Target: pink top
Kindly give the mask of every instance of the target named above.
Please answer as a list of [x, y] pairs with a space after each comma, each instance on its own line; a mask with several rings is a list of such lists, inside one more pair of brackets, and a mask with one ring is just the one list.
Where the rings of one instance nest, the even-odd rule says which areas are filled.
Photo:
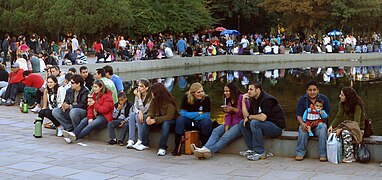
[[[237, 107], [239, 111], [235, 113], [227, 113], [225, 116], [225, 121], [224, 126], [232, 126], [237, 124], [244, 118], [242, 112], [242, 104], [243, 94], [240, 94], [238, 99], [237, 102]], [[249, 107], [249, 101], [246, 101], [246, 106]], [[227, 106], [231, 106], [231, 102], [228, 102]]]

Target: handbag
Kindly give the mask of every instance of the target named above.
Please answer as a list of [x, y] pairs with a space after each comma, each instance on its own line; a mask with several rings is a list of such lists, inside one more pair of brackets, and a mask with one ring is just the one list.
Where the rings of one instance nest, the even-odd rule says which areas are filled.
[[361, 162], [362, 163], [366, 163], [370, 161], [371, 159], [371, 155], [370, 150], [364, 143], [360, 143], [359, 145], [358, 143], [356, 157], [357, 161]]
[[363, 109], [365, 121], [365, 124], [363, 137], [368, 137], [372, 136], [374, 131], [372, 123], [372, 121], [366, 114], [364, 110], [365, 109]]
[[327, 142], [327, 153], [328, 161], [334, 163], [334, 164], [338, 164], [342, 159], [342, 144], [340, 138], [338, 138], [336, 137], [336, 133], [330, 133]]

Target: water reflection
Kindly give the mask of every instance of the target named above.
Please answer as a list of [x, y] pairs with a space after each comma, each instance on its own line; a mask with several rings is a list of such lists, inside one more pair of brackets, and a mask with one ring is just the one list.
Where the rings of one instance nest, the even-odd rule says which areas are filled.
[[[151, 79], [152, 82], [162, 82], [177, 100], [179, 105], [182, 97], [192, 83], [199, 82], [204, 85], [204, 89], [211, 99], [212, 109], [211, 118], [220, 124], [224, 123], [224, 114], [221, 110], [220, 106], [224, 103], [223, 92], [224, 85], [228, 82], [232, 82], [238, 86], [244, 93], [250, 80], [262, 81], [263, 89], [277, 98], [284, 109], [287, 119], [287, 130], [297, 130], [298, 123], [295, 117], [295, 111], [298, 98], [305, 93], [305, 86], [308, 80], [317, 80], [320, 84], [320, 92], [328, 96], [331, 102], [332, 110], [331, 118], [337, 112], [339, 100], [338, 96], [341, 89], [345, 86], [353, 85], [354, 88], [363, 99], [366, 105], [366, 112], [373, 121], [375, 128], [375, 134], [382, 135], [382, 117], [380, 116], [382, 107], [381, 103], [382, 99], [382, 94], [379, 93], [382, 86], [382, 65], [375, 66], [334, 67], [312, 68], [270, 69], [263, 71], [234, 71], [230, 70], [199, 73], [172, 77], [164, 77]], [[134, 81], [130, 81], [126, 83], [129, 95], [129, 99], [133, 99], [133, 95], [129, 91], [138, 84]]]

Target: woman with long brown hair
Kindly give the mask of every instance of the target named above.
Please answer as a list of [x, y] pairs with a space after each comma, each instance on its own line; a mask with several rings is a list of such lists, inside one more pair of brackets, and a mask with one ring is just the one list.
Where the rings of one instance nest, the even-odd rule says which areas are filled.
[[167, 149], [167, 141], [171, 126], [175, 126], [175, 119], [179, 116], [177, 108], [175, 99], [168, 91], [165, 86], [161, 83], [156, 83], [151, 86], [151, 92], [152, 100], [146, 120], [144, 122], [142, 130], [142, 145], [149, 147], [149, 135], [150, 127], [157, 125], [161, 126], [162, 130], [159, 145], [159, 149], [157, 155], [160, 156], [165, 156]]
[[353, 139], [358, 143], [362, 141], [362, 133], [360, 129], [364, 129], [364, 120], [363, 122], [364, 117], [363, 113], [364, 109], [364, 104], [362, 99], [358, 95], [356, 91], [351, 87], [344, 87], [341, 91], [339, 96], [340, 100], [339, 107], [337, 114], [335, 118], [328, 129], [328, 132], [331, 132], [335, 128], [334, 130], [338, 136], [342, 135], [343, 141], [343, 145], [344, 153], [342, 161], [348, 163], [355, 161], [354, 154], [354, 148], [352, 144]]

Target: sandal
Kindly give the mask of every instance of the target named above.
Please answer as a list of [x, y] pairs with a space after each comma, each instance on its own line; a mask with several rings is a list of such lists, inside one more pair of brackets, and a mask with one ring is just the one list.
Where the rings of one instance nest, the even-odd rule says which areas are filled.
[[44, 128], [52, 129], [56, 129], [55, 125], [51, 122], [46, 123], [44, 124]]

